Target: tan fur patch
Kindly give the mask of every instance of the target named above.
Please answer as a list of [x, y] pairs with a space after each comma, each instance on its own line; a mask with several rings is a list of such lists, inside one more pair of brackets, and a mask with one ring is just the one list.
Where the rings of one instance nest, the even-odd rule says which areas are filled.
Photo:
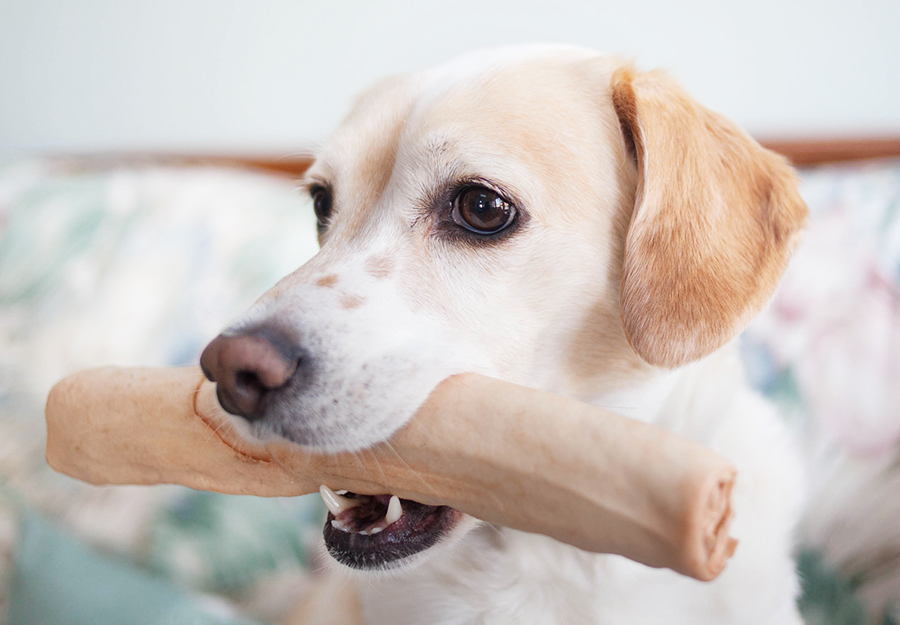
[[[523, 162], [530, 171], [538, 175], [544, 194], [561, 198], [586, 198], [594, 194], [593, 184], [611, 179], [601, 171], [613, 161], [614, 146], [609, 139], [617, 137], [618, 126], [614, 111], [608, 106], [593, 105], [589, 98], [572, 98], [570, 94], [584, 92], [586, 84], [595, 84], [589, 91], [599, 100], [608, 98], [607, 85], [597, 80], [598, 75], [608, 77], [607, 61], [595, 57], [590, 64], [579, 65], [555, 60], [535, 60], [523, 66], [505, 68], [486, 79], [455, 86], [429, 114], [429, 125], [436, 128], [464, 127], [469, 137], [478, 137], [478, 151], [493, 150], [500, 156], [511, 155]], [[598, 206], [576, 201], [568, 202], [564, 211], [556, 209], [552, 216], [540, 215], [539, 206], [531, 206], [533, 216], [542, 221], [560, 221], [579, 228], [596, 220], [592, 213]], [[541, 97], [533, 97], [535, 84], [541, 85]]]
[[[623, 146], [618, 120], [610, 101], [609, 78], [616, 62], [609, 58], [593, 57], [564, 63], [554, 60], [534, 61], [523, 67], [510, 67], [492, 74], [489, 79], [455, 86], [429, 115], [429, 124], [437, 128], [451, 126], [464, 127], [468, 136], [478, 138], [469, 153], [496, 150], [499, 162], [511, 155], [526, 165], [540, 186], [536, 199], [552, 198], [552, 202], [530, 202], [527, 207], [538, 228], [549, 226], [567, 231], [574, 241], [588, 239], [596, 248], [596, 266], [583, 269], [591, 273], [602, 272], [601, 262], [608, 262], [603, 281], [617, 291], [622, 271], [624, 241], [632, 213], [636, 174]], [[611, 389], [634, 377], [635, 372], [650, 370], [627, 343], [620, 315], [617, 294], [600, 283], [592, 294], [596, 300], [574, 330], [556, 349], [562, 351], [571, 391], [577, 393]], [[534, 97], [534, 84], [541, 84], [541, 97]], [[573, 92], [586, 97], [571, 98]], [[462, 151], [456, 145], [450, 153]]]
[[325, 288], [331, 288], [336, 284], [338, 280], [338, 276], [335, 274], [329, 274], [318, 279], [315, 284], [320, 287]]
[[340, 295], [339, 303], [340, 307], [347, 310], [357, 308], [366, 302], [364, 297], [352, 294], [345, 293]]
[[652, 368], [634, 352], [628, 343], [621, 326], [621, 318], [618, 308], [601, 301], [596, 304], [585, 321], [566, 348], [567, 352], [565, 359], [572, 386], [569, 390], [573, 393], [585, 396], [592, 394], [615, 391], [625, 385], [633, 384], [644, 375], [650, 376]]
[[405, 127], [407, 111], [412, 104], [407, 78], [401, 76], [384, 80], [359, 98], [355, 106], [329, 145], [329, 149], [320, 157], [323, 162], [312, 166], [310, 172], [321, 169], [329, 172], [337, 181], [335, 189], [335, 212], [334, 226], [325, 238], [329, 238], [333, 235], [350, 240], [362, 232], [373, 213], [370, 209], [377, 204], [389, 182], [394, 168], [400, 138]]
[[394, 261], [391, 257], [383, 255], [369, 257], [365, 263], [365, 269], [368, 274], [376, 278], [385, 278], [391, 275], [394, 265]]
[[625, 67], [613, 75], [612, 96], [627, 142], [633, 145], [639, 174], [635, 208], [626, 240], [621, 291], [622, 316], [629, 342], [644, 359], [657, 366], [675, 367], [707, 355], [735, 336], [762, 307], [774, 290], [807, 218], [807, 210], [797, 191], [795, 175], [785, 160], [761, 147], [733, 124], [693, 101], [672, 80], [662, 73], [637, 74]]

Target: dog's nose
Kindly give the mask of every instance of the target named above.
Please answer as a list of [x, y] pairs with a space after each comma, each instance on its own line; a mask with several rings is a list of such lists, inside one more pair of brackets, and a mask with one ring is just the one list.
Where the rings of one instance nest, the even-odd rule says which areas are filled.
[[220, 334], [204, 350], [200, 359], [201, 368], [208, 379], [217, 383], [216, 393], [220, 404], [228, 412], [253, 421], [264, 416], [267, 396], [270, 392], [282, 387], [289, 382], [297, 370], [300, 359], [300, 352], [295, 341], [288, 340], [283, 333], [271, 327], [263, 326], [233, 334]]

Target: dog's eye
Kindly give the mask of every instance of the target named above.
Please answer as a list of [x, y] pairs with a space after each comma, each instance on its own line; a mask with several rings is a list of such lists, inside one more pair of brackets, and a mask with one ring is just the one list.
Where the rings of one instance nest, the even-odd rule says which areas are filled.
[[470, 186], [462, 190], [453, 201], [452, 218], [455, 223], [477, 234], [493, 234], [501, 231], [513, 223], [517, 213], [515, 206], [496, 192], [488, 188], [480, 186]]
[[317, 229], [321, 235], [327, 229], [331, 215], [332, 209], [332, 193], [328, 188], [317, 185], [311, 188], [310, 191], [314, 204], [314, 209], [317, 219]]

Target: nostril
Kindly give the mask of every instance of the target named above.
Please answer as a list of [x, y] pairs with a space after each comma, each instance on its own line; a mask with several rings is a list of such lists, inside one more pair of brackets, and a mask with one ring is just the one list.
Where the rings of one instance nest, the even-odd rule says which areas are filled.
[[216, 383], [216, 392], [220, 405], [227, 411], [251, 420], [257, 420], [265, 417], [267, 399], [270, 394], [288, 384], [296, 373], [300, 360], [298, 356], [300, 350], [294, 341], [287, 341], [283, 332], [278, 332], [276, 328], [261, 326], [235, 334], [222, 334], [212, 341], [203, 352], [200, 363], [205, 376]]
[[237, 387], [244, 389], [244, 388], [252, 392], [262, 392], [265, 388], [256, 372], [245, 370], [236, 372], [235, 381]]
[[221, 398], [224, 394], [225, 400], [222, 407], [229, 411], [250, 420], [256, 420], [264, 416], [264, 399], [267, 390], [260, 380], [259, 376], [255, 371], [247, 370], [238, 370], [229, 384], [218, 383], [217, 395]]

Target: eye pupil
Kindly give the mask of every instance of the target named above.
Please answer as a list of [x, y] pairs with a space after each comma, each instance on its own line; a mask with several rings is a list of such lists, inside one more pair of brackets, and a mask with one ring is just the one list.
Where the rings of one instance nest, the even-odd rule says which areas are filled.
[[330, 190], [324, 187], [318, 186], [314, 186], [310, 192], [313, 199], [314, 209], [317, 219], [317, 227], [320, 233], [324, 232], [328, 225], [331, 216], [332, 208], [332, 194]]
[[471, 231], [481, 234], [492, 234], [502, 230], [512, 223], [515, 213], [514, 206], [493, 190], [483, 187], [475, 186], [464, 189], [457, 197], [454, 203], [453, 218], [456, 223]]

